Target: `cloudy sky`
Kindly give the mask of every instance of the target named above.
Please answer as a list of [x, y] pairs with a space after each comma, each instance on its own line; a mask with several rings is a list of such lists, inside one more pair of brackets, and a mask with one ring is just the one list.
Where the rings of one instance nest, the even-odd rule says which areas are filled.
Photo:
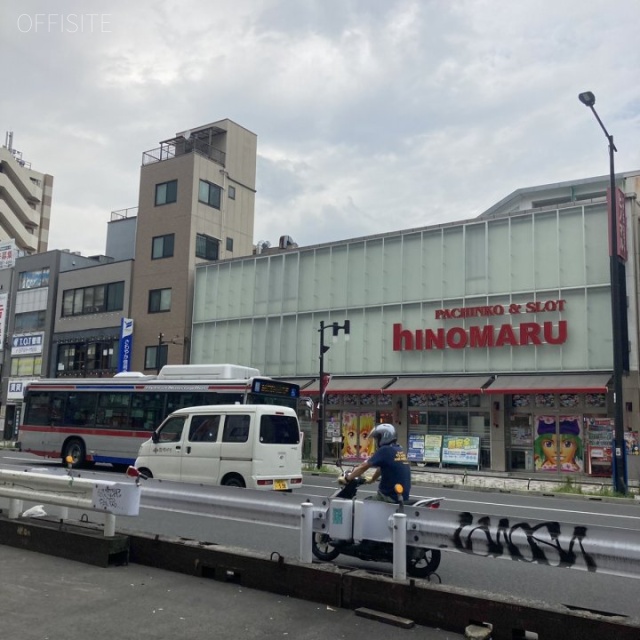
[[99, 2], [86, 0], [3, 0], [0, 9], [0, 46], [3, 78], [0, 105], [1, 132], [14, 131], [14, 145], [35, 170], [55, 176], [50, 248], [67, 248], [88, 255], [104, 253], [109, 212], [136, 206], [142, 152], [181, 131], [228, 117], [258, 135], [258, 186], [254, 242], [290, 235], [300, 246], [474, 217], [517, 188], [608, 174], [607, 141], [591, 113], [576, 99], [579, 92], [591, 89], [597, 96], [596, 108], [617, 144], [616, 170], [640, 170], [640, 2], [636, 0], [140, 0]]

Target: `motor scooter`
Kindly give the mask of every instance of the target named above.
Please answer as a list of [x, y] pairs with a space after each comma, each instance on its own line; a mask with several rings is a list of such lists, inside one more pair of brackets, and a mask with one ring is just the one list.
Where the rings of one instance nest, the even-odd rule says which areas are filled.
[[[341, 554], [358, 558], [366, 561], [393, 562], [393, 543], [364, 539], [354, 540], [353, 535], [353, 525], [351, 525], [351, 536], [347, 538], [340, 538], [332, 537], [326, 532], [313, 532], [312, 551], [318, 560], [330, 562], [334, 560]], [[407, 556], [406, 569], [409, 576], [420, 578], [425, 578], [436, 571], [441, 561], [441, 550], [407, 546]], [[351, 500], [355, 501], [358, 488], [368, 481], [362, 476], [346, 481], [347, 471], [343, 471], [337, 482], [341, 485], [328, 499], [329, 505], [333, 499]], [[399, 485], [395, 485], [398, 492], [398, 511], [402, 512], [405, 505], [416, 507], [438, 508], [443, 498], [431, 498], [402, 501], [403, 488]]]

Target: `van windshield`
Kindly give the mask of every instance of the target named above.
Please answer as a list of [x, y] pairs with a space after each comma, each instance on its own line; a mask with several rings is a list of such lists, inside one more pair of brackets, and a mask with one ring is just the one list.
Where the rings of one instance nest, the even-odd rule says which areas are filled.
[[260, 442], [267, 444], [298, 444], [300, 441], [300, 433], [298, 421], [295, 417], [280, 415], [262, 415], [260, 423]]

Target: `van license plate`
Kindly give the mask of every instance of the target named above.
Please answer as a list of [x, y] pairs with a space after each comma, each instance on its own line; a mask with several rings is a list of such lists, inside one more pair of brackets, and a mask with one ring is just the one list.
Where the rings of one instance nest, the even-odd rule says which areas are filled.
[[274, 490], [287, 490], [288, 488], [288, 484], [286, 480], [274, 480]]

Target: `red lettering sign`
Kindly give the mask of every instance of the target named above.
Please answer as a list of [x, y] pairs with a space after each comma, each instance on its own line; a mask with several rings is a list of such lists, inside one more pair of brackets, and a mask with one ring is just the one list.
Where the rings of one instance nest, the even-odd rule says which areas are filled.
[[504, 324], [497, 326], [490, 325], [472, 326], [466, 329], [461, 327], [430, 329], [420, 329], [413, 331], [403, 328], [401, 323], [394, 323], [393, 328], [393, 351], [400, 351], [457, 349], [468, 348], [489, 348], [510, 346], [514, 347], [532, 345], [560, 345], [566, 343], [568, 336], [567, 320], [560, 320], [555, 324], [549, 320], [543, 323], [524, 322], [519, 325]]

